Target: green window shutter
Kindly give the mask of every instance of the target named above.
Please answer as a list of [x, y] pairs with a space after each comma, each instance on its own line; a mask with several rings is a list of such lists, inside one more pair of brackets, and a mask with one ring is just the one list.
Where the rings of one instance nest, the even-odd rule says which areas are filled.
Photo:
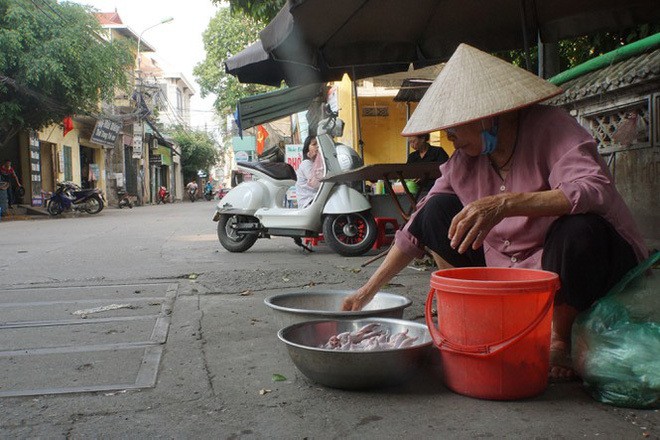
[[71, 147], [67, 146], [63, 146], [64, 173], [64, 181], [73, 181], [72, 170], [72, 151]]

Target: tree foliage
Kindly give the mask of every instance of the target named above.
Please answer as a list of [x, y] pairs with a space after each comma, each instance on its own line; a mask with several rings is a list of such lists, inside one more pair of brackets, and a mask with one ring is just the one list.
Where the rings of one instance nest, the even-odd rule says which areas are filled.
[[[278, 12], [286, 2], [286, 0], [229, 0], [230, 8], [231, 12], [235, 14], [241, 13], [245, 15], [266, 23], [273, 19]], [[213, 3], [220, 4], [222, 0], [214, 0]]]
[[228, 8], [221, 8], [216, 15], [210, 22], [208, 27], [203, 34], [206, 56], [205, 60], [196, 66], [193, 72], [200, 86], [202, 96], [212, 93], [217, 95], [214, 107], [222, 116], [232, 112], [237, 102], [241, 98], [272, 90], [270, 87], [253, 84], [242, 84], [234, 77], [226, 73], [224, 69], [224, 61], [230, 56], [239, 52], [252, 43], [258, 40], [258, 32], [264, 27], [263, 23], [248, 17], [240, 13], [232, 14]]
[[210, 169], [215, 166], [220, 158], [220, 155], [217, 143], [207, 132], [187, 129], [181, 126], [176, 126], [172, 130], [168, 130], [174, 142], [180, 146], [181, 152], [182, 173], [186, 182], [197, 175], [198, 171], [202, 171], [208, 174]]
[[0, 147], [22, 129], [40, 129], [52, 123], [62, 121], [65, 116], [76, 114], [89, 114], [95, 112], [101, 100], [113, 98], [116, 89], [127, 85], [126, 71], [133, 61], [130, 50], [123, 43], [103, 41], [99, 35], [101, 29], [94, 16], [84, 7], [70, 3], [59, 3], [55, 0], [0, 0], [0, 96]]
[[[601, 32], [575, 38], [558, 41], [559, 68], [560, 72], [581, 64], [593, 58], [654, 34], [660, 31], [660, 24], [645, 24], [630, 29], [626, 29], [618, 32]], [[526, 67], [524, 51], [520, 50], [499, 55], [519, 66]], [[530, 50], [531, 70], [535, 73], [538, 69], [538, 55], [537, 46], [532, 46]]]

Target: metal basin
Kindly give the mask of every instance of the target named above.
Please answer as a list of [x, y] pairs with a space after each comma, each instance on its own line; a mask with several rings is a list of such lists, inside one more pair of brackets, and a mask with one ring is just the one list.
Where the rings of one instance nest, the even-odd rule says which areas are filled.
[[[385, 318], [368, 318], [357, 320], [322, 320], [299, 323], [282, 329], [278, 332], [279, 339], [285, 343], [292, 361], [303, 374], [313, 381], [332, 388], [351, 389], [362, 389], [386, 387], [402, 383], [412, 377], [433, 350], [431, 337], [425, 324], [405, 320]], [[319, 348], [332, 336], [345, 331], [354, 331], [371, 322], [377, 322], [392, 335], [407, 329], [409, 337], [419, 337], [410, 347], [389, 350], [371, 351], [344, 351]]]
[[355, 319], [373, 317], [402, 318], [404, 309], [412, 304], [411, 300], [403, 296], [381, 292], [377, 293], [372, 301], [362, 311], [349, 312], [341, 311], [341, 305], [344, 298], [353, 292], [348, 290], [326, 290], [322, 291], [305, 291], [280, 294], [269, 297], [264, 300], [265, 304], [276, 312], [276, 318], [280, 327], [285, 327], [293, 324], [312, 320], [325, 319]]

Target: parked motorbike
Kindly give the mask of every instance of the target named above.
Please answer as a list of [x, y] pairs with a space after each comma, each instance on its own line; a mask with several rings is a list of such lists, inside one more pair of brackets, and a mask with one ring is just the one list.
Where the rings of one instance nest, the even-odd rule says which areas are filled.
[[97, 214], [103, 209], [105, 203], [100, 189], [83, 189], [72, 182], [63, 182], [57, 184], [57, 189], [47, 201], [47, 209], [50, 215], [55, 216], [69, 210], [85, 212], [91, 214]]
[[117, 191], [117, 195], [119, 200], [118, 205], [119, 208], [122, 209], [127, 206], [130, 210], [131, 209], [133, 208], [133, 204], [127, 192], [122, 188], [118, 188]]
[[157, 194], [156, 201], [157, 204], [163, 203], [163, 204], [167, 203], [171, 203], [171, 199], [169, 191], [164, 186], [160, 186]]
[[[377, 237], [377, 228], [368, 199], [360, 192], [345, 183], [322, 182], [317, 194], [309, 205], [300, 209], [286, 207], [286, 191], [296, 183], [296, 173], [289, 164], [274, 162], [239, 162], [236, 167], [252, 174], [256, 178], [242, 183], [229, 191], [218, 204], [212, 220], [218, 222], [217, 233], [221, 245], [230, 252], [243, 252], [251, 248], [259, 238], [269, 238], [273, 236], [291, 236], [297, 245], [309, 250], [302, 242], [303, 237], [317, 237], [322, 233], [325, 241], [333, 251], [345, 256], [359, 256], [371, 249]], [[346, 171], [339, 163], [358, 165], [351, 157], [339, 157], [338, 150], [355, 152], [345, 145], [335, 143], [332, 137], [341, 136], [344, 123], [333, 114], [320, 123], [317, 136], [319, 151], [324, 160], [324, 175]]]

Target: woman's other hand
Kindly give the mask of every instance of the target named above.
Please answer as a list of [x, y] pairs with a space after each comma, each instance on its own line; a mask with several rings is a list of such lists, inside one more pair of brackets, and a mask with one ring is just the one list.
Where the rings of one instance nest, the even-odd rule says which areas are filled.
[[467, 251], [470, 246], [475, 250], [482, 246], [485, 238], [493, 227], [503, 220], [506, 197], [505, 193], [500, 195], [490, 196], [479, 199], [465, 206], [453, 219], [449, 229], [449, 238], [451, 241], [451, 247], [457, 250], [461, 254]]
[[506, 193], [482, 198], [466, 205], [453, 219], [449, 229], [449, 236], [452, 248], [457, 249], [459, 253], [464, 253], [471, 245], [473, 249], [478, 249], [483, 243], [490, 230], [506, 217], [521, 216], [533, 217], [546, 216], [559, 216], [569, 214], [573, 207], [561, 189], [522, 193]]

